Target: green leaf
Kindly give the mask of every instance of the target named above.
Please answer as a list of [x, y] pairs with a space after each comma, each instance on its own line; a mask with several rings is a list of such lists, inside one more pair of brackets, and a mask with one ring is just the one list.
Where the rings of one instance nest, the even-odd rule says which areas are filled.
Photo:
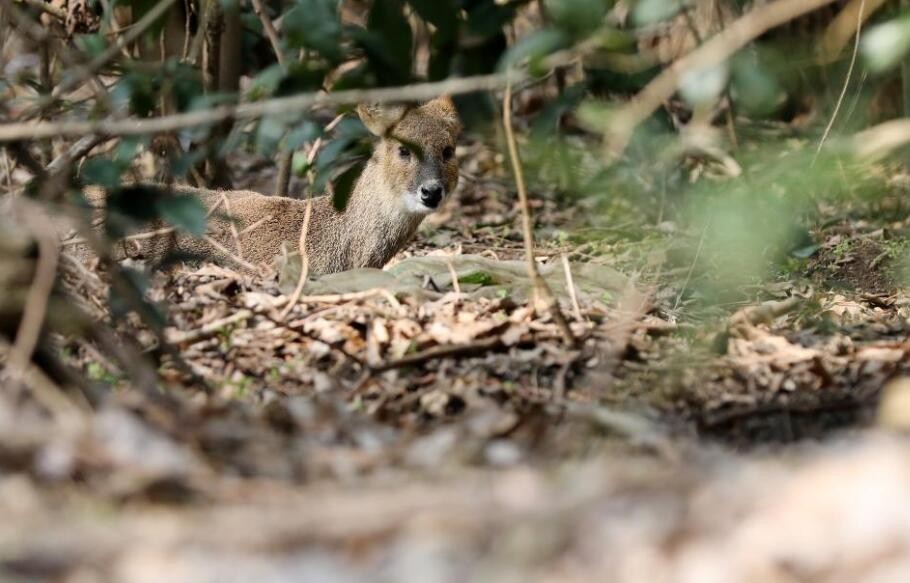
[[807, 246], [796, 249], [790, 252], [792, 256], [801, 259], [807, 259], [815, 254], [821, 247], [817, 244], [813, 244]]
[[340, 212], [344, 211], [354, 187], [361, 174], [366, 164], [365, 160], [354, 164], [338, 176], [333, 182], [333, 192], [332, 201], [334, 208]]
[[297, 0], [296, 6], [286, 13], [282, 20], [282, 33], [290, 48], [307, 48], [315, 50], [328, 59], [334, 62], [340, 61], [343, 57], [342, 46], [342, 29], [337, 9], [338, 4], [337, 0]]
[[206, 208], [198, 198], [190, 195], [175, 195], [177, 196], [159, 197], [156, 201], [156, 208], [160, 216], [169, 223], [199, 237], [204, 236], [206, 229]]
[[277, 149], [278, 145], [285, 134], [286, 130], [286, 125], [283, 121], [271, 116], [263, 118], [259, 123], [256, 134], [256, 144], [257, 148], [262, 155], [269, 157], [273, 155]]
[[98, 185], [108, 189], [116, 188], [120, 183], [120, 179], [123, 169], [123, 165], [108, 159], [102, 158], [93, 158], [85, 162], [82, 167], [81, 172], [82, 178], [85, 183]]
[[640, 0], [634, 7], [632, 21], [638, 26], [644, 26], [653, 24], [671, 18], [683, 10], [684, 6], [683, 0]]
[[476, 271], [465, 275], [457, 277], [459, 282], [465, 284], [476, 284], [481, 286], [485, 286], [494, 284], [494, 278], [488, 273], [481, 271]]
[[607, 12], [607, 4], [602, 0], [549, 0], [546, 4], [549, 15], [555, 24], [565, 33], [576, 38], [584, 37], [596, 30], [601, 24]]
[[499, 69], [504, 70], [527, 59], [534, 60], [542, 58], [564, 47], [567, 39], [561, 31], [551, 28], [545, 28], [524, 37], [507, 50], [500, 61]]
[[408, 83], [411, 73], [412, 31], [404, 13], [402, 0], [386, 0], [374, 3], [368, 17], [368, 28], [353, 31], [353, 36], [366, 52], [369, 63], [380, 85], [392, 85]]

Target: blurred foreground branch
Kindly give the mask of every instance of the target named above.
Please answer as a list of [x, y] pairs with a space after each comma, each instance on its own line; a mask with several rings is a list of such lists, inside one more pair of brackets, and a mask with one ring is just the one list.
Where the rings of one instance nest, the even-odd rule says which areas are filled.
[[910, 143], [910, 118], [901, 118], [895, 120], [891, 120], [872, 127], [856, 134], [852, 137], [850, 150], [859, 157], [866, 158], [879, 158], [887, 155], [896, 149]]
[[[271, 115], [285, 116], [310, 110], [315, 107], [352, 105], [363, 102], [380, 103], [409, 100], [426, 100], [442, 95], [454, 95], [486, 90], [491, 91], [505, 88], [507, 80], [505, 73], [449, 79], [437, 82], [421, 83], [398, 87], [348, 90], [334, 93], [315, 92], [239, 105], [225, 105], [209, 109], [144, 119], [43, 122], [34, 121], [0, 124], [0, 142], [45, 139], [53, 137], [81, 137], [94, 134], [106, 136], [133, 136], [175, 131], [230, 120], [249, 120]], [[512, 74], [515, 82], [526, 78], [525, 74]]]

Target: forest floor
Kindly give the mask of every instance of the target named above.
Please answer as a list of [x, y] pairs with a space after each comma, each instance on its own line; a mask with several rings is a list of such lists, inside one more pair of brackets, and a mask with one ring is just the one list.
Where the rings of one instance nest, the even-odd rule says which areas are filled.
[[[300, 268], [289, 260], [277, 274], [258, 277], [213, 264], [181, 268], [155, 280], [149, 297], [168, 306], [167, 336], [182, 361], [164, 357], [164, 399], [137, 390], [102, 351], [86, 342], [65, 345], [68, 361], [96, 381], [114, 385], [114, 396], [100, 411], [60, 393], [37, 398], [42, 407], [0, 405], [0, 579], [14, 581], [591, 581], [854, 581], [858, 573], [894, 582], [910, 568], [910, 443], [879, 428], [910, 426], [910, 297], [895, 273], [906, 248], [907, 218], [860, 219], [841, 208], [813, 235], [814, 247], [771, 281], [740, 289], [735, 299], [705, 307], [694, 259], [673, 260], [679, 247], [700, 250], [700, 236], [666, 220], [635, 228], [634, 238], [620, 225], [596, 224], [589, 206], [534, 197], [538, 260], [577, 341], [571, 345], [549, 312], [527, 307], [532, 288], [525, 274], [519, 216], [510, 180], [496, 154], [475, 144], [464, 148], [463, 179], [457, 195], [423, 227], [417, 241], [385, 269], [313, 280], [287, 315], [283, 313]], [[105, 317], [105, 281], [89, 269], [69, 272], [71, 286]], [[271, 174], [249, 163], [244, 185], [268, 190]], [[115, 325], [135, 335], [139, 323], [128, 317]], [[144, 349], [156, 351], [154, 334], [139, 333]]]

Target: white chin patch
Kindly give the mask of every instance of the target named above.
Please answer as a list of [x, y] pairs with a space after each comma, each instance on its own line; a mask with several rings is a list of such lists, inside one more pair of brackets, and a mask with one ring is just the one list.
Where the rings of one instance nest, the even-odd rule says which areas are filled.
[[404, 202], [406, 210], [411, 213], [418, 214], [429, 214], [438, 209], [434, 208], [431, 208], [425, 205], [415, 196], [409, 193], [404, 195]]

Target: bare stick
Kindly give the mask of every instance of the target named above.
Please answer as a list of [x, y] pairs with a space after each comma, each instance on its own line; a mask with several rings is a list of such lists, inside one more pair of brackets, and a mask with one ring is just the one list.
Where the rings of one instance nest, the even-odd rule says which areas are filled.
[[[315, 107], [331, 107], [368, 102], [380, 103], [404, 100], [425, 100], [445, 94], [453, 95], [479, 91], [491, 91], [503, 88], [506, 83], [506, 74], [496, 74], [450, 79], [437, 82], [421, 83], [400, 87], [349, 90], [332, 93], [314, 92], [238, 105], [223, 105], [209, 109], [141, 119], [115, 120], [104, 119], [84, 121], [34, 122], [20, 122], [0, 124], [0, 142], [44, 139], [54, 137], [80, 137], [92, 134], [108, 136], [133, 136], [173, 131], [230, 120], [249, 120], [269, 115], [293, 113], [307, 111]], [[517, 74], [516, 81], [527, 77], [522, 74]]]
[[260, 271], [258, 267], [246, 261], [241, 257], [235, 255], [217, 241], [210, 236], [206, 235], [204, 239], [206, 242], [224, 255], [228, 259], [251, 272], [256, 273]]
[[[308, 188], [307, 201], [298, 244], [298, 250], [301, 260], [301, 269], [297, 284], [286, 307], [279, 316], [281, 320], [285, 319], [292, 310], [301, 296], [307, 280], [309, 269], [309, 260], [306, 245], [312, 210], [312, 188]], [[314, 143], [307, 157], [308, 166], [312, 168], [313, 163], [323, 142], [321, 135]], [[326, 126], [325, 132], [331, 132], [344, 117], [344, 113], [337, 116]], [[310, 184], [312, 185], [313, 173], [311, 169], [311, 177]]]
[[296, 286], [287, 304], [278, 317], [281, 320], [285, 320], [294, 307], [301, 296], [306, 283], [309, 272], [309, 259], [306, 250], [306, 244], [312, 209], [312, 197], [308, 195], [305, 209], [304, 218], [300, 233], [298, 246], [301, 263], [300, 272]]
[[860, 4], [855, 31], [855, 42], [851, 60], [841, 92], [836, 103], [835, 108], [819, 142], [811, 164], [811, 166], [814, 166], [834, 125], [846, 95], [857, 59], [860, 42], [865, 4], [866, 0], [860, 0]]
[[533, 285], [534, 303], [542, 302], [562, 334], [566, 343], [570, 346], [576, 346], [576, 340], [548, 285], [539, 272], [535, 258], [531, 212], [520, 158], [512, 124], [512, 109], [511, 105], [512, 91], [512, 84], [508, 81], [503, 99], [503, 124], [511, 163], [518, 193], [522, 217], [522, 228], [528, 273]]
[[625, 148], [635, 129], [650, 116], [675, 93], [685, 75], [694, 71], [703, 71], [718, 66], [733, 54], [767, 31], [833, 2], [835, 0], [778, 0], [754, 9], [737, 20], [730, 26], [710, 39], [704, 44], [666, 68], [635, 96], [630, 103], [611, 116], [607, 131], [608, 137], [606, 146], [610, 155], [620, 155]]
[[443, 345], [434, 347], [421, 352], [406, 356], [378, 365], [370, 367], [372, 372], [381, 372], [397, 368], [413, 366], [441, 358], [482, 354], [502, 345], [502, 339], [498, 337], [492, 337], [467, 344], [449, 345]]
[[[286, 70], [286, 58], [281, 48], [279, 36], [271, 20], [266, 13], [262, 4], [262, 0], [252, 0], [252, 5], [262, 24], [265, 33], [272, 47], [279, 65]], [[280, 160], [276, 179], [275, 196], [287, 196], [289, 185], [293, 160], [293, 151], [284, 152]]]
[[242, 236], [257, 230], [256, 229], [260, 226], [275, 217], [271, 214], [263, 217], [248, 226], [238, 233]]
[[44, 322], [48, 303], [55, 282], [60, 249], [59, 250], [55, 236], [46, 228], [46, 219], [38, 221], [28, 215], [24, 217], [37, 239], [39, 253], [34, 278], [25, 303], [21, 320], [19, 324], [15, 342], [12, 347], [8, 361], [9, 373], [14, 382], [19, 382], [24, 376], [39, 339]]
[[453, 289], [456, 294], [461, 294], [460, 284], [457, 273], [451, 260], [447, 259], [446, 263], [449, 271], [452, 282]]
[[225, 209], [230, 231], [235, 244], [238, 256], [243, 256], [243, 251], [240, 237], [235, 224], [234, 225], [232, 210], [229, 199], [223, 191], [221, 196]]
[[577, 321], [581, 322], [584, 321], [580, 308], [570, 264], [566, 254], [561, 254], [561, 259], [564, 271], [566, 282], [572, 305], [574, 315]]
[[284, 69], [286, 66], [286, 60], [280, 45], [280, 40], [277, 32], [271, 20], [266, 13], [262, 4], [262, 0], [252, 0], [252, 5], [254, 10], [261, 22], [265, 33], [272, 47], [279, 65]]
[[244, 322], [249, 319], [254, 315], [251, 310], [243, 309], [228, 316], [211, 322], [195, 329], [184, 331], [177, 330], [170, 333], [166, 336], [169, 342], [173, 344], [185, 344], [197, 342], [215, 334], [227, 326]]

